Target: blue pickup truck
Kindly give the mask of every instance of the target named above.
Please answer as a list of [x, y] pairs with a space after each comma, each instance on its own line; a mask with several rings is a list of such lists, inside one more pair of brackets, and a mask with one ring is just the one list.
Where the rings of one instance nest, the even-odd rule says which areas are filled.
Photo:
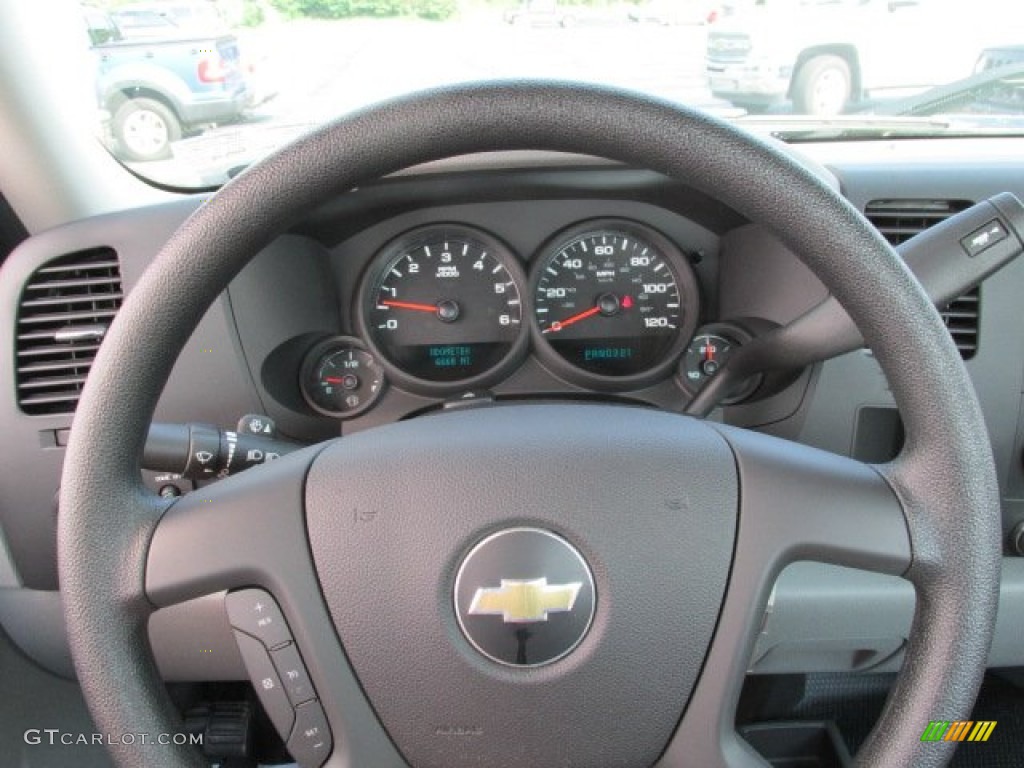
[[151, 39], [126, 37], [109, 14], [95, 8], [82, 8], [90, 43], [97, 60], [96, 87], [100, 106], [110, 114], [110, 131], [115, 153], [126, 160], [143, 161], [162, 159], [171, 156], [171, 144], [187, 132], [204, 125], [235, 121], [254, 100], [241, 63], [237, 38], [230, 34], [199, 35], [194, 31], [181, 30], [180, 34]]

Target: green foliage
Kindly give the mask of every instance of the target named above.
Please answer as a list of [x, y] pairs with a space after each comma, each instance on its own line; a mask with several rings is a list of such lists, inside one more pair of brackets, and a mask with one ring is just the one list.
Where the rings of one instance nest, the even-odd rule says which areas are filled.
[[251, 27], [255, 27], [261, 25], [265, 20], [265, 15], [262, 0], [243, 0], [241, 22], [242, 26]]
[[270, 0], [270, 5], [277, 11], [286, 17], [291, 18], [301, 15], [301, 12], [299, 0]]
[[270, 0], [277, 10], [289, 17], [307, 17], [333, 19], [360, 17], [380, 17], [417, 16], [424, 19], [443, 20], [451, 17], [458, 11], [458, 0]]
[[419, 0], [410, 4], [414, 7], [411, 10], [420, 18], [432, 20], [444, 20], [454, 16], [458, 9], [458, 4], [457, 0]]

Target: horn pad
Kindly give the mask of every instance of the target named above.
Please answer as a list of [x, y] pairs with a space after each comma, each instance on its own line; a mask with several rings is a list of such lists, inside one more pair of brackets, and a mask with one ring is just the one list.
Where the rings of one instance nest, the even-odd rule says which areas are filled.
[[[420, 418], [343, 438], [322, 452], [309, 472], [306, 511], [311, 547], [325, 599], [350, 662], [384, 727], [411, 766], [651, 766], [659, 757], [681, 717], [707, 653], [728, 578], [737, 523], [738, 491], [734, 457], [724, 440], [707, 424], [685, 417], [629, 407], [590, 405], [510, 405], [459, 411]], [[485, 649], [470, 624], [494, 635], [497, 645]], [[537, 639], [557, 625], [567, 631], [545, 645]]]

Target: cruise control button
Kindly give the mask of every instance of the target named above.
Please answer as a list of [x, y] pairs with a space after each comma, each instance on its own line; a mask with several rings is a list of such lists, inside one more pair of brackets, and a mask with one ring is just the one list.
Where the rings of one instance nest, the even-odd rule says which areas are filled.
[[318, 701], [312, 701], [295, 709], [296, 716], [295, 725], [287, 744], [288, 751], [302, 768], [319, 768], [326, 760], [332, 749], [332, 736], [323, 710]]
[[294, 710], [279, 676], [266, 649], [261, 642], [242, 632], [236, 630], [234, 634], [244, 663], [257, 694], [272, 723], [284, 739], [291, 733], [294, 720]]
[[287, 694], [293, 704], [297, 705], [315, 698], [316, 694], [296, 646], [293, 643], [271, 653], [271, 657], [283, 683]]
[[268, 648], [272, 649], [291, 642], [291, 635], [282, 613], [274, 600], [267, 592], [257, 589], [246, 589], [229, 593], [226, 598], [226, 607], [230, 623], [233, 627], [257, 638]]

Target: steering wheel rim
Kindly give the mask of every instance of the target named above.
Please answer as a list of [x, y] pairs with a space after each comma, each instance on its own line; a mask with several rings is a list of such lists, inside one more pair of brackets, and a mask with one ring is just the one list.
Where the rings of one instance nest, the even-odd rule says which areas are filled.
[[[172, 237], [125, 301], [97, 357], [78, 408], [65, 461], [58, 536], [60, 576], [72, 653], [86, 700], [100, 730], [110, 733], [175, 732], [177, 719], [163, 689], [147, 643], [146, 621], [159, 600], [153, 582], [154, 541], [170, 504], [143, 488], [138, 473], [142, 444], [158, 398], [176, 357], [206, 310], [247, 261], [296, 218], [328, 196], [410, 166], [455, 155], [497, 150], [535, 149], [593, 154], [660, 172], [705, 191], [773, 231], [818, 275], [855, 321], [885, 371], [906, 427], [906, 445], [897, 460], [879, 469], [900, 502], [909, 550], [905, 555], [886, 555], [890, 572], [903, 572], [917, 589], [918, 603], [906, 659], [881, 719], [857, 758], [862, 765], [925, 766], [945, 764], [955, 745], [922, 743], [919, 736], [929, 719], [966, 719], [980, 685], [994, 623], [998, 591], [1000, 525], [997, 480], [981, 411], [965, 369], [935, 309], [892, 249], [842, 197], [776, 148], [699, 112], [611, 89], [570, 84], [524, 82], [455, 86], [393, 101], [328, 124], [254, 166], [214, 195]], [[725, 729], [721, 707], [703, 717], [696, 709], [731, 611], [728, 595], [700, 685], [662, 761], [669, 766], [686, 736], [706, 727]], [[202, 764], [195, 752], [171, 745], [120, 744], [110, 750], [122, 765], [184, 766]], [[716, 759], [723, 765], [741, 764], [731, 740]], [[724, 434], [734, 451], [746, 438]]]

